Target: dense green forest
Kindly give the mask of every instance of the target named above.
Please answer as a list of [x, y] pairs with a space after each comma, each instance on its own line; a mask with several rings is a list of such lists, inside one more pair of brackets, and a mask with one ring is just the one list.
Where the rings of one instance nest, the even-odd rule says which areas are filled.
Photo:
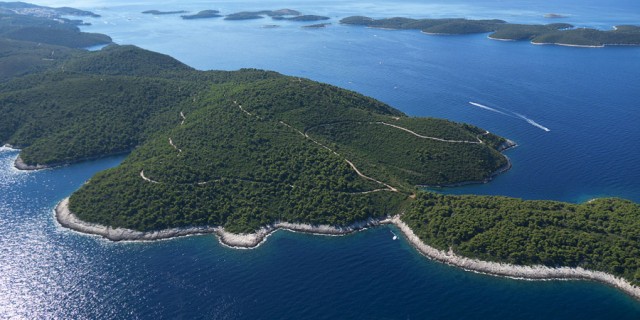
[[623, 277], [636, 285], [640, 285], [640, 205], [626, 200], [609, 198], [597, 199], [581, 204], [574, 204], [552, 201], [526, 201], [512, 198], [489, 196], [457, 196], [420, 193], [401, 218], [425, 243], [442, 250], [452, 249], [457, 254], [489, 261], [495, 261], [523, 265], [569, 266], [601, 271]]
[[619, 26], [612, 30], [605, 31], [587, 28], [576, 28], [572, 25], [564, 23], [556, 23], [544, 25], [536, 25], [514, 24], [501, 20], [473, 20], [458, 18], [434, 19], [415, 19], [399, 17], [379, 19], [375, 19], [363, 16], [351, 16], [341, 20], [341, 24], [365, 26], [369, 27], [402, 30], [418, 30], [431, 34], [463, 34], [490, 33], [489, 38], [504, 40], [527, 40], [537, 44], [547, 43], [554, 44], [589, 46], [620, 45], [640, 45], [640, 26]]

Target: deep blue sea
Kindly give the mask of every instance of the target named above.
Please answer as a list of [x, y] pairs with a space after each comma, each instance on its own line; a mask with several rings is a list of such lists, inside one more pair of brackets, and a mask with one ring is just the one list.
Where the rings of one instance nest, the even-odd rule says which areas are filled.
[[[580, 26], [608, 29], [617, 24], [640, 24], [640, 4], [636, 1], [376, 1], [171, 1], [34, 1], [39, 4], [78, 7], [99, 13], [83, 31], [108, 33], [115, 41], [169, 54], [196, 68], [233, 70], [244, 67], [268, 69], [329, 83], [372, 96], [414, 116], [430, 116], [471, 123], [516, 141], [520, 146], [507, 152], [514, 168], [488, 184], [448, 189], [443, 192], [505, 195], [526, 198], [582, 202], [595, 197], [616, 196], [640, 202], [640, 48], [618, 47], [595, 49], [532, 45], [526, 42], [503, 42], [486, 39], [486, 35], [454, 36], [428, 36], [415, 31], [391, 31], [342, 26], [336, 21], [349, 15], [431, 17], [500, 18], [511, 22], [534, 23], [567, 22]], [[389, 226], [342, 237], [322, 237], [278, 231], [256, 250], [235, 250], [221, 246], [213, 236], [198, 236], [151, 243], [115, 243], [65, 230], [55, 223], [52, 208], [96, 172], [119, 164], [122, 156], [37, 172], [19, 172], [11, 167], [17, 152], [3, 149], [0, 153], [0, 318], [55, 319], [155, 319], [164, 318], [251, 319], [350, 318], [375, 319], [475, 318], [560, 319], [640, 319], [640, 303], [616, 290], [600, 284], [577, 281], [525, 281], [474, 274], [425, 259], [402, 238], [393, 242]], [[245, 21], [202, 20], [185, 21], [176, 16], [141, 15], [143, 10], [219, 10], [223, 13], [280, 8], [298, 9], [304, 13], [330, 16], [332, 25], [318, 30], [302, 29], [300, 23], [263, 20]], [[562, 13], [566, 19], [552, 20], [543, 18], [544, 13]], [[280, 24], [280, 28], [264, 29], [265, 24]], [[470, 101], [493, 109], [476, 107]]]

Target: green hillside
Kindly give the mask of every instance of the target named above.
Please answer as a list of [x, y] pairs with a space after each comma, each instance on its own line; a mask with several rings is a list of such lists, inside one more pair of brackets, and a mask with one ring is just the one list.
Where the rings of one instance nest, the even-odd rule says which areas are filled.
[[350, 91], [304, 79], [283, 76], [273, 72], [253, 70], [203, 72], [194, 70], [170, 57], [129, 46], [114, 46], [95, 52], [82, 52], [45, 72], [18, 78], [0, 85], [0, 142], [22, 148], [21, 159], [28, 165], [59, 165], [134, 150], [121, 166], [98, 175], [71, 197], [71, 209], [84, 220], [141, 230], [198, 225], [223, 225], [233, 231], [251, 231], [276, 220], [343, 225], [396, 212], [418, 184], [441, 185], [472, 181], [483, 182], [509, 163], [498, 151], [507, 140], [474, 127], [431, 118], [411, 118], [383, 103]]

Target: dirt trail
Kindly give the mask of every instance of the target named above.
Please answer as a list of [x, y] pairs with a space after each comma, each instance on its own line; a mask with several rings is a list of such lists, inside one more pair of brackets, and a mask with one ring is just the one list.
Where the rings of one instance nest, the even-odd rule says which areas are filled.
[[155, 183], [157, 184], [160, 182], [153, 180], [152, 180], [148, 178], [144, 175], [144, 170], [141, 170], [140, 175], [142, 179], [146, 181], [151, 183]]

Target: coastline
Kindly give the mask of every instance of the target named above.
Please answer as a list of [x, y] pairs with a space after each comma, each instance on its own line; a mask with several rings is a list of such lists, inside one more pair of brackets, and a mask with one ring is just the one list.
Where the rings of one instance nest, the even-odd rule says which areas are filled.
[[543, 43], [530, 41], [531, 44], [538, 45], [555, 45], [568, 47], [587, 48], [603, 48], [606, 46], [604, 45], [576, 45], [572, 44], [554, 43]]
[[41, 164], [32, 165], [26, 164], [19, 155], [18, 155], [14, 163], [15, 168], [22, 170], [29, 171], [45, 169], [52, 167], [48, 165], [39, 165]]
[[372, 219], [340, 228], [326, 225], [313, 226], [308, 224], [280, 222], [264, 227], [254, 233], [248, 234], [236, 234], [225, 231], [223, 227], [204, 227], [178, 228], [147, 232], [143, 232], [121, 228], [113, 228], [80, 220], [69, 210], [68, 205], [69, 198], [65, 198], [57, 204], [54, 211], [56, 220], [63, 227], [82, 233], [101, 236], [112, 241], [152, 241], [192, 235], [215, 234], [222, 245], [236, 249], [251, 249], [259, 247], [274, 232], [281, 229], [318, 235], [340, 236], [364, 230], [371, 227], [387, 224], [394, 224], [403, 234], [409, 243], [424, 256], [430, 259], [469, 271], [495, 276], [529, 280], [586, 280], [599, 282], [621, 290], [635, 299], [640, 301], [640, 288], [619, 277], [603, 272], [577, 268], [564, 267], [554, 268], [540, 265], [532, 266], [517, 265], [479, 260], [457, 255], [450, 249], [448, 253], [425, 244], [398, 215], [380, 220]]
[[540, 265], [532, 266], [516, 265], [504, 263], [492, 262], [469, 258], [457, 255], [451, 250], [447, 252], [434, 248], [425, 244], [404, 222], [400, 220], [399, 216], [396, 216], [391, 219], [392, 223], [400, 229], [407, 239], [419, 252], [428, 258], [469, 271], [496, 276], [518, 279], [533, 280], [587, 280], [599, 282], [613, 287], [623, 291], [637, 300], [640, 300], [640, 288], [633, 285], [626, 280], [604, 272], [587, 270], [580, 267], [576, 268], [564, 267], [554, 268]]
[[[88, 157], [77, 159], [72, 161], [55, 163], [42, 165], [43, 164], [38, 164], [34, 165], [26, 164], [19, 155], [17, 157], [14, 162], [14, 167], [19, 170], [30, 171], [46, 169], [54, 168], [73, 164], [86, 161], [90, 161], [104, 158], [114, 156], [130, 153], [133, 150], [125, 150], [127, 151], [117, 152], [110, 154]], [[22, 150], [14, 147], [10, 145], [3, 146], [17, 151]]]
[[263, 227], [254, 233], [244, 234], [237, 234], [225, 231], [223, 227], [201, 227], [175, 228], [156, 231], [145, 232], [122, 228], [114, 228], [81, 220], [70, 211], [68, 206], [69, 197], [59, 201], [54, 210], [56, 221], [63, 227], [82, 233], [100, 236], [112, 241], [153, 241], [193, 235], [215, 234], [222, 245], [238, 249], [252, 249], [257, 247], [265, 241], [267, 237], [277, 230], [282, 229], [294, 232], [300, 232], [319, 235], [339, 236], [348, 234], [378, 225], [391, 223], [390, 219], [370, 219], [343, 227], [337, 227], [326, 225], [314, 225], [299, 223], [279, 222]]

